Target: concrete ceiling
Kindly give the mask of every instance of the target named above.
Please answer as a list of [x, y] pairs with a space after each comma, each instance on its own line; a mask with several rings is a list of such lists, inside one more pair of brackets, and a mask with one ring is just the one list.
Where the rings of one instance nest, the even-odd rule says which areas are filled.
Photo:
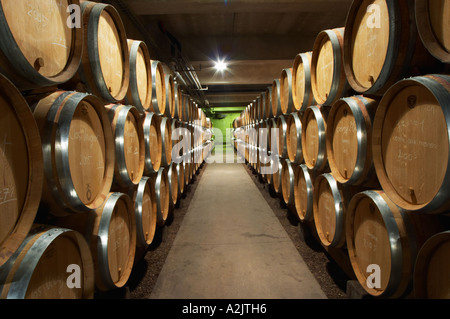
[[[127, 27], [128, 37], [141, 38], [150, 46], [152, 59], [158, 59], [168, 64], [181, 54], [185, 62], [194, 69], [202, 89], [201, 94], [210, 106], [226, 111], [226, 107], [245, 107], [272, 83], [274, 79], [279, 78], [283, 69], [292, 67], [295, 56], [299, 53], [311, 51], [317, 34], [322, 30], [344, 26], [352, 0], [283, 0], [277, 1], [255, 0], [117, 0], [110, 2], [126, 15], [125, 20], [133, 26]], [[226, 71], [219, 73], [213, 68], [216, 59], [225, 59], [229, 64]]]

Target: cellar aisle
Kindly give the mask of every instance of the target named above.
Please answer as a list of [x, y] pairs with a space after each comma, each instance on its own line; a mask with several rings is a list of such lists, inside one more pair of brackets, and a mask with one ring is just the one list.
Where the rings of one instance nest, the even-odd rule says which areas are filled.
[[275, 215], [241, 164], [223, 164], [215, 163], [207, 165], [196, 192], [152, 293], [150, 299], [325, 299], [325, 295]]

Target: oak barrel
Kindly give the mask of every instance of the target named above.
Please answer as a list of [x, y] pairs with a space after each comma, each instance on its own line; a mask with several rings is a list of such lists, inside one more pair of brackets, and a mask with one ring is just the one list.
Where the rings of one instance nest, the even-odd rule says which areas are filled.
[[166, 167], [170, 165], [172, 161], [172, 145], [173, 147], [172, 138], [172, 130], [171, 119], [167, 117], [159, 117], [161, 136], [162, 153], [161, 160], [161, 166], [162, 166]]
[[347, 95], [349, 87], [344, 69], [343, 60], [344, 28], [337, 28], [335, 29], [323, 30], [318, 35], [314, 43], [311, 64], [311, 85], [315, 101], [319, 104], [331, 106], [335, 101]]
[[107, 291], [123, 287], [127, 282], [131, 274], [136, 252], [136, 230], [135, 211], [133, 202], [129, 196], [123, 193], [110, 193], [102, 206], [90, 214], [90, 220], [87, 226], [86, 235], [90, 244], [92, 254], [94, 259], [96, 288], [101, 291]]
[[277, 123], [278, 135], [278, 153], [281, 158], [288, 158], [287, 147], [286, 139], [287, 133], [287, 127], [286, 116], [282, 115], [281, 115], [276, 118]]
[[359, 95], [341, 99], [334, 103], [327, 118], [327, 128], [326, 137], [327, 157], [331, 172], [337, 181], [343, 184], [375, 186], [378, 184], [373, 163], [372, 148], [372, 128], [376, 110], [379, 100], [373, 99]]
[[115, 171], [113, 185], [121, 191], [139, 184], [144, 173], [145, 163], [145, 150], [144, 131], [139, 111], [133, 105], [111, 104], [104, 106], [108, 111], [115, 141]]
[[157, 207], [157, 226], [164, 226], [167, 220], [169, 212], [170, 204], [170, 187], [168, 177], [167, 169], [161, 167], [157, 174], [154, 177], [156, 197]]
[[280, 98], [281, 110], [282, 114], [287, 115], [294, 111], [295, 109], [293, 97], [293, 72], [292, 68], [287, 68], [282, 70], [280, 81]]
[[0, 198], [0, 215], [2, 216], [0, 226], [0, 267], [4, 264], [18, 248], [21, 243], [26, 237], [34, 221], [41, 199], [44, 175], [43, 170], [43, 157], [40, 137], [38, 128], [29, 106], [16, 87], [4, 76], [0, 74]]
[[301, 117], [299, 112], [292, 112], [287, 118], [286, 140], [287, 154], [290, 161], [294, 163], [299, 164], [303, 162], [303, 156], [302, 143], [301, 145], [302, 139], [302, 126]]
[[303, 164], [301, 164], [296, 167], [295, 171], [294, 180], [294, 201], [296, 210], [298, 217], [301, 222], [307, 222], [313, 220], [313, 206], [314, 184], [314, 178], [313, 173]]
[[166, 93], [165, 74], [163, 66], [161, 62], [156, 60], [151, 61], [152, 85], [152, 96], [151, 111], [156, 114], [159, 115], [165, 114], [164, 113], [166, 105]]
[[322, 244], [327, 247], [335, 247], [339, 248], [344, 246], [345, 242], [345, 216], [348, 204], [351, 198], [347, 191], [342, 184], [338, 183], [331, 174], [325, 173], [317, 177], [314, 182], [313, 206], [314, 220], [316, 229]]
[[165, 74], [165, 90], [166, 94], [164, 112], [163, 112], [166, 117], [170, 118], [174, 118], [175, 112], [175, 86], [174, 79], [172, 75], [173, 74]]
[[[395, 83], [409, 76], [424, 74], [435, 72], [434, 67], [440, 67], [424, 47], [418, 35], [415, 19], [414, 1], [408, 0], [391, 1], [379, 0], [374, 2], [359, 0], [355, 0], [349, 10], [345, 26], [344, 51], [344, 66], [349, 84], [356, 92], [361, 93], [381, 96]], [[420, 12], [421, 16], [426, 12]]]
[[450, 63], [450, 1], [446, 0], [415, 0], [415, 13], [417, 28], [423, 44], [434, 57], [445, 63]]
[[22, 91], [31, 89], [54, 86], [70, 80], [77, 72], [80, 63], [83, 50], [83, 29], [75, 27], [69, 28], [67, 24], [71, 14], [67, 9], [72, 5], [79, 6], [81, 1], [75, 0], [47, 1], [45, 3], [39, 0], [31, 0], [27, 1], [0, 1], [0, 22], [2, 26], [0, 30], [0, 72], [5, 75]]
[[89, 247], [84, 237], [76, 231], [63, 228], [34, 224], [28, 235], [14, 254], [0, 270], [0, 299], [94, 299], [94, 263]]
[[273, 87], [269, 86], [266, 88], [265, 95], [265, 114], [267, 119], [273, 118], [272, 101], [272, 88]]
[[136, 187], [132, 195], [132, 197], [134, 204], [135, 219], [136, 225], [136, 243], [138, 247], [143, 247], [145, 248], [152, 244], [156, 232], [157, 218], [157, 206], [155, 185], [151, 177], [144, 176]]
[[406, 210], [438, 213], [450, 208], [448, 192], [450, 188], [449, 132], [450, 114], [447, 106], [450, 102], [450, 77], [443, 75], [429, 75], [411, 78], [400, 81], [388, 90], [379, 104], [373, 126], [373, 153], [375, 169], [382, 188], [393, 202]]
[[274, 79], [274, 80], [272, 84], [272, 116], [277, 117], [283, 114], [281, 107], [281, 86], [280, 79]]
[[312, 91], [311, 80], [311, 68], [312, 52], [305, 52], [297, 55], [294, 60], [292, 75], [292, 91], [294, 106], [297, 111], [304, 112], [306, 108], [312, 105], [317, 104], [314, 99], [314, 95]]
[[80, 212], [95, 209], [101, 206], [109, 193], [113, 182], [115, 157], [114, 139], [111, 126], [106, 109], [101, 101], [93, 95], [74, 92], [58, 91], [45, 97], [32, 107], [34, 116], [38, 125], [42, 142], [45, 175], [42, 201], [50, 207], [50, 212], [56, 215]]
[[137, 40], [128, 39], [127, 41], [129, 50], [130, 68], [130, 78], [129, 89], [127, 93], [126, 100], [127, 104], [135, 106], [140, 112], [150, 111], [152, 96], [152, 75], [150, 55], [149, 50], [145, 42]]
[[[408, 213], [397, 206], [381, 191], [368, 190], [357, 194], [352, 199], [347, 210], [346, 229], [346, 241], [351, 264], [357, 278], [363, 288], [371, 295], [376, 297], [391, 298], [406, 297], [412, 290], [412, 282], [414, 266], [418, 251], [425, 241], [435, 233], [440, 227], [434, 218], [434, 216], [416, 213]], [[376, 281], [369, 278], [375, 271], [369, 268], [370, 264], [379, 267], [379, 286]]]
[[282, 191], [283, 199], [286, 204], [286, 205], [291, 206], [295, 205], [295, 200], [294, 202], [295, 197], [294, 190], [294, 184], [296, 164], [291, 162], [287, 159], [282, 162], [282, 170], [281, 174], [282, 184]]
[[420, 299], [450, 299], [450, 287], [448, 284], [450, 280], [450, 259], [448, 258], [450, 250], [450, 231], [447, 230], [436, 234], [429, 238], [420, 249], [415, 264], [413, 281], [414, 283], [414, 297]]
[[173, 206], [177, 205], [180, 196], [178, 182], [178, 176], [177, 163], [173, 162], [172, 162], [170, 166], [165, 169], [167, 169], [167, 173], [169, 185], [169, 189], [170, 205]]
[[81, 5], [83, 18], [84, 30], [84, 50], [82, 60], [79, 71], [79, 76], [89, 92], [97, 96], [108, 103], [116, 103], [122, 100], [126, 97], [129, 88], [130, 78], [130, 59], [127, 40], [126, 31], [120, 16], [116, 9], [111, 5], [88, 1], [84, 1]]
[[145, 165], [144, 174], [149, 175], [153, 173], [158, 172], [161, 166], [162, 156], [162, 140], [160, 126], [160, 122], [158, 116], [152, 112], [146, 112], [145, 117], [143, 123], [144, 134], [145, 148]]
[[326, 147], [326, 134], [327, 126], [326, 122], [328, 117], [329, 107], [315, 105], [307, 108], [302, 119], [302, 127], [301, 140], [304, 160], [307, 167], [317, 171], [323, 171], [327, 169], [328, 165]]

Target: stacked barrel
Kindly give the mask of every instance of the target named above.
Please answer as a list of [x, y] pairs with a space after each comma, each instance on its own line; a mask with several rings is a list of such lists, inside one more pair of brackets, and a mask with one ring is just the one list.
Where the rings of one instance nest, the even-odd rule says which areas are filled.
[[[449, 183], [449, 129], [450, 78], [448, 74], [450, 1], [369, 1], [355, 0], [350, 7], [345, 26], [319, 32], [311, 52], [298, 53], [292, 66], [282, 70], [281, 76], [249, 105], [237, 120], [235, 145], [237, 150], [297, 217], [303, 227], [310, 228], [327, 251], [342, 251], [351, 265], [352, 273], [369, 295], [381, 298], [449, 298], [450, 250], [448, 214], [450, 210]], [[279, 131], [269, 131], [267, 139], [257, 132], [259, 128], [275, 128]], [[262, 163], [273, 167], [272, 174], [261, 174]]]
[[[165, 227], [169, 214], [174, 212], [193, 176], [200, 168], [211, 146], [207, 134], [207, 118], [164, 64], [153, 58], [144, 41], [127, 39], [125, 28], [116, 9], [111, 5], [79, 0], [33, 1], [2, 1], [0, 5], [2, 28], [0, 32], [0, 123], [0, 216], [0, 298], [93, 298], [95, 292], [104, 292], [122, 287], [127, 283], [135, 263], [153, 242], [158, 229]], [[183, 128], [178, 135], [172, 133], [179, 128]], [[182, 147], [174, 148], [178, 143], [184, 143]], [[81, 15], [76, 16], [78, 7]]]

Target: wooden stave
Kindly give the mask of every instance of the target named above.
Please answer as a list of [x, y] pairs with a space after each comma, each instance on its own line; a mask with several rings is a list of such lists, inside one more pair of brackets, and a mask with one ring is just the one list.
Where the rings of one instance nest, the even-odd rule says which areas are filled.
[[[84, 48], [83, 39], [83, 26], [80, 28], [73, 28], [73, 32], [75, 39], [71, 42], [73, 49], [70, 55], [71, 62], [67, 64], [63, 72], [56, 76], [48, 77], [42, 75], [36, 71], [35, 67], [30, 64], [22, 53], [7, 24], [4, 11], [0, 3], [0, 20], [4, 21], [0, 30], [0, 37], [2, 40], [0, 43], [0, 59], [1, 63], [0, 72], [9, 78], [19, 90], [24, 91], [35, 89], [46, 88], [65, 83], [75, 76], [81, 63]], [[70, 0], [71, 4], [80, 6], [80, 0]]]
[[[92, 255], [89, 247], [84, 237], [76, 231], [70, 229], [47, 225], [33, 224], [26, 238], [22, 241], [20, 246], [11, 257], [8, 261], [0, 270], [0, 299], [27, 299], [27, 291], [32, 280], [33, 273], [48, 248], [57, 240], [67, 235], [71, 241], [77, 243], [80, 249], [80, 255], [82, 263], [82, 291], [82, 299], [93, 299], [95, 287], [94, 278], [94, 264]], [[49, 296], [43, 295], [37, 299], [48, 299]], [[65, 280], [64, 284], [68, 284]]]
[[7, 261], [18, 248], [23, 240], [25, 239], [32, 226], [37, 213], [43, 190], [44, 174], [44, 169], [42, 146], [38, 126], [27, 103], [18, 90], [9, 79], [0, 74], [0, 86], [1, 90], [5, 89], [7, 93], [5, 96], [9, 105], [13, 108], [21, 125], [24, 129], [24, 138], [27, 143], [27, 155], [29, 159], [29, 163], [28, 168], [29, 174], [26, 192], [23, 205], [19, 213], [20, 219], [17, 220], [13, 229], [1, 243], [0, 250], [0, 267]]

